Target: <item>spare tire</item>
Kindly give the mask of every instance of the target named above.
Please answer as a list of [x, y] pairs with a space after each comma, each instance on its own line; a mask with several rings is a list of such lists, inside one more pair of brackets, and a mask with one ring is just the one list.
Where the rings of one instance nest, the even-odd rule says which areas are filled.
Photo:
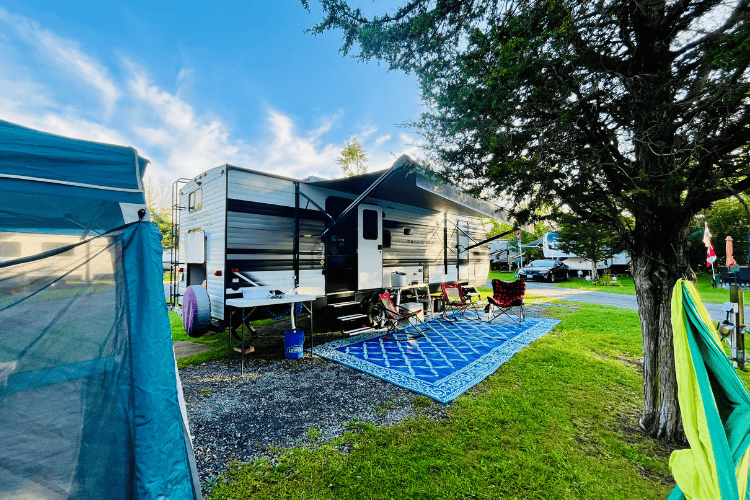
[[184, 294], [183, 299], [182, 317], [184, 329], [190, 337], [200, 337], [208, 331], [211, 325], [211, 305], [209, 296], [205, 288], [201, 286], [188, 286]]

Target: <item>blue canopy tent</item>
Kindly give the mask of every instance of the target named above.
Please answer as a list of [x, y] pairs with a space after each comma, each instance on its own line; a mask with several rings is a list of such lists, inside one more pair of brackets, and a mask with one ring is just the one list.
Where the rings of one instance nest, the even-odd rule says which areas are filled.
[[0, 342], [0, 498], [91, 499], [201, 499], [201, 494], [171, 341], [171, 331], [163, 292], [160, 233], [148, 220], [141, 177], [148, 162], [130, 148], [64, 138], [0, 121]]

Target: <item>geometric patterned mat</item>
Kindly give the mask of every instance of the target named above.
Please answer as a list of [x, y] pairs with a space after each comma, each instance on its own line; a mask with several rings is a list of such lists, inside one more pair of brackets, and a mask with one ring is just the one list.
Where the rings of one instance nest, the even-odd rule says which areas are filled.
[[407, 341], [396, 341], [383, 338], [384, 331], [376, 331], [350, 338], [335, 341], [315, 347], [315, 354], [343, 364], [399, 386], [424, 395], [442, 403], [449, 402], [493, 373], [514, 355], [535, 340], [542, 337], [559, 324], [559, 320], [526, 317], [520, 326], [505, 318], [499, 318], [491, 323], [461, 319], [453, 323], [438, 319], [425, 322], [431, 328], [425, 332], [423, 337]]

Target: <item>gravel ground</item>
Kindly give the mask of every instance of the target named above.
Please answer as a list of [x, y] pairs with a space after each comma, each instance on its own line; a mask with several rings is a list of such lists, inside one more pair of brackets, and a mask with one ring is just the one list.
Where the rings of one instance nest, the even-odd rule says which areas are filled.
[[[246, 357], [245, 374], [241, 377], [239, 363], [236, 359], [229, 367], [224, 360], [180, 370], [198, 471], [203, 485], [225, 470], [231, 461], [249, 462], [259, 458], [267, 458], [273, 462], [278, 455], [278, 449], [296, 446], [315, 446], [332, 440], [346, 433], [346, 424], [354, 421], [371, 424], [378, 427], [394, 425], [409, 417], [423, 415], [436, 420], [443, 418], [453, 403], [445, 405], [433, 402], [426, 407], [424, 397], [343, 365], [307, 354], [300, 360], [283, 359], [283, 350], [279, 345], [265, 352], [275, 352], [272, 356], [259, 351]], [[543, 316], [542, 307], [527, 308], [527, 316]], [[278, 336], [271, 328], [266, 336]], [[416, 397], [421, 397], [420, 405], [414, 406]], [[342, 337], [331, 336], [327, 341]]]
[[445, 405], [434, 402], [427, 408], [412, 405], [417, 394], [348, 367], [320, 358], [305, 358], [301, 360], [251, 360], [246, 363], [244, 376], [240, 376], [239, 364], [235, 361], [229, 368], [225, 362], [215, 362], [181, 370], [181, 374], [197, 466], [202, 484], [224, 471], [232, 460], [248, 462], [258, 458], [274, 459], [277, 455], [275, 448], [317, 445], [343, 435], [349, 422], [356, 421], [381, 426], [393, 425], [419, 413], [439, 420], [451, 404]]

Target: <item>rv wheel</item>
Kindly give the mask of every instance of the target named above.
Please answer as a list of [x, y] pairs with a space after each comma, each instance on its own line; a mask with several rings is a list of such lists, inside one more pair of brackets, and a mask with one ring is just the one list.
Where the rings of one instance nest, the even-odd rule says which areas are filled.
[[367, 307], [368, 320], [372, 327], [378, 328], [382, 328], [385, 322], [385, 314], [382, 306], [378, 303], [373, 302], [369, 302]]
[[184, 328], [190, 337], [200, 337], [208, 331], [211, 325], [211, 308], [210, 299], [206, 289], [201, 286], [189, 286], [184, 293], [182, 315]]

